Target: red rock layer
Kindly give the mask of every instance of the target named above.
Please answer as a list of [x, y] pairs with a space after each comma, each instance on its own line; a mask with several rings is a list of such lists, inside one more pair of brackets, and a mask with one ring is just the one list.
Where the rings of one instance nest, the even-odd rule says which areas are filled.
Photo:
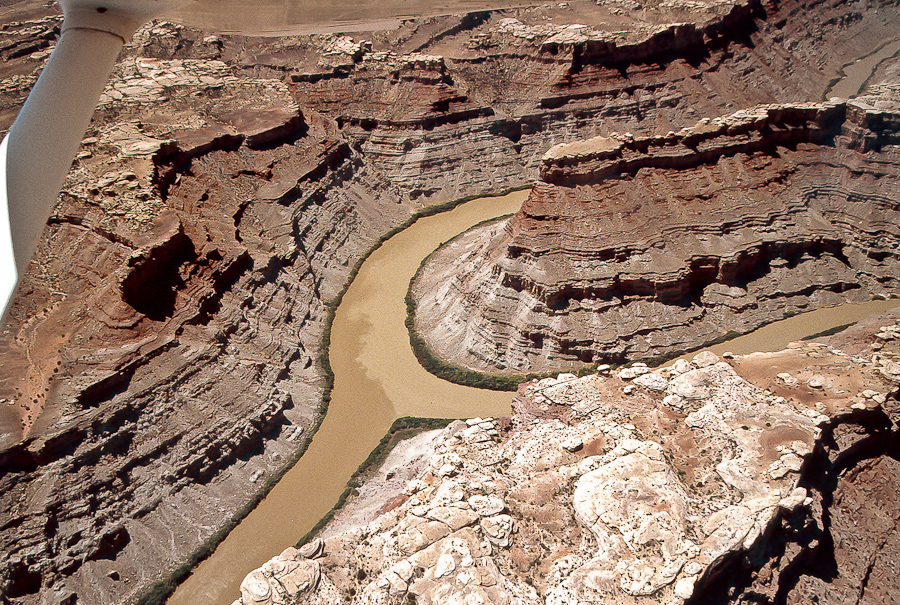
[[898, 290], [897, 222], [899, 115], [858, 102], [844, 104], [764, 106], [659, 137], [598, 139], [555, 147], [543, 157], [540, 181], [522, 208], [504, 227], [487, 227], [452, 242], [429, 260], [417, 285], [416, 326], [438, 356], [479, 369], [550, 370], [585, 362], [622, 361], [688, 349], [733, 331], [744, 332], [789, 314], [846, 301], [860, 301]]
[[[425, 204], [526, 183], [551, 145], [623, 128], [646, 134], [680, 128], [706, 113], [760, 101], [818, 98], [845, 58], [862, 54], [873, 41], [893, 34], [894, 6], [832, 3], [776, 7], [753, 4], [723, 11], [652, 9], [645, 20], [616, 16], [630, 33], [613, 46], [595, 47], [601, 35], [554, 38], [571, 22], [561, 7], [409, 22], [395, 32], [372, 32], [370, 45], [334, 35], [259, 39], [207, 35], [169, 24], [149, 25], [125, 50], [2, 335], [0, 385], [0, 502], [1, 593], [13, 603], [123, 603], [145, 593], [226, 523], [307, 438], [320, 406], [325, 373], [317, 364], [328, 303], [339, 291], [357, 260], [379, 237]], [[59, 21], [42, 3], [23, 1], [5, 8], [0, 40], [0, 129], [7, 129], [54, 42]], [[574, 17], [603, 33], [612, 12], [591, 2], [571, 2]], [[667, 24], [671, 17], [698, 24], [647, 36], [648, 27]], [[545, 15], [556, 24], [542, 34], [522, 33], [509, 17], [528, 27], [545, 27]]]

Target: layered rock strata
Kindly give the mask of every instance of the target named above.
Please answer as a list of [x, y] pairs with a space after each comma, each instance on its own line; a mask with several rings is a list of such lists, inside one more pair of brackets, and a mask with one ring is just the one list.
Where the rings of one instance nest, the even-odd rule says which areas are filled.
[[[645, 134], [684, 127], [701, 116], [752, 103], [817, 98], [846, 59], [866, 53], [875, 42], [896, 35], [894, 4], [812, 3], [763, 8], [759, 3], [647, 3], [636, 13], [628, 3], [573, 2], [530, 9], [407, 21], [398, 29], [352, 37], [327, 34], [263, 39], [213, 35], [166, 22], [147, 25], [125, 49], [0, 338], [0, 457], [2, 497], [0, 593], [12, 603], [122, 603], [137, 599], [203, 547], [277, 473], [312, 431], [326, 377], [317, 361], [328, 308], [358, 259], [380, 236], [428, 204], [528, 182], [551, 145], [623, 129]], [[8, 128], [56, 41], [60, 19], [42, 2], [24, 0], [4, 7], [0, 36], [0, 132]]]
[[800, 311], [899, 292], [897, 170], [900, 159], [900, 97], [896, 86], [883, 85], [870, 95], [848, 102], [764, 105], [658, 136], [615, 135], [555, 146], [542, 157], [541, 178], [518, 214], [505, 223], [484, 226], [454, 240], [427, 260], [413, 289], [417, 301], [415, 328], [439, 357], [477, 369], [539, 371], [591, 362], [623, 361], [689, 349], [732, 332], [744, 332]]
[[[3, 347], [3, 392], [9, 400], [27, 404], [18, 427], [4, 432], [2, 492], [10, 499], [1, 539], [8, 563], [3, 570], [4, 594], [21, 602], [123, 602], [138, 595], [191, 555], [240, 509], [272, 473], [287, 463], [315, 423], [323, 382], [315, 366], [328, 292], [319, 289], [330, 268], [348, 262], [336, 251], [316, 262], [314, 249], [327, 247], [332, 224], [354, 220], [347, 212], [351, 196], [365, 195], [371, 188], [363, 175], [337, 191], [323, 192], [352, 169], [348, 149], [330, 122], [297, 107], [283, 83], [235, 78], [221, 62], [176, 60], [127, 61], [101, 104], [102, 118], [86, 141], [32, 270], [23, 283]], [[374, 221], [349, 236], [348, 251], [362, 248], [391, 223]], [[287, 193], [295, 203], [293, 210], [277, 201]], [[129, 95], [122, 102], [114, 99], [121, 89]]]
[[[577, 378], [568, 373], [522, 386], [510, 420], [476, 419], [451, 425], [436, 442], [424, 469], [400, 490], [372, 490], [361, 511], [381, 501], [382, 510], [354, 528], [325, 533], [298, 550], [292, 548], [246, 578], [236, 605], [287, 603], [655, 603], [794, 602], [845, 603], [858, 593], [864, 602], [875, 602], [899, 588], [889, 562], [899, 551], [894, 535], [899, 512], [889, 493], [897, 479], [898, 383], [896, 336], [876, 354], [852, 355], [820, 343], [796, 344], [786, 351], [721, 360], [707, 352], [657, 371], [638, 364], [616, 373]], [[408, 461], [388, 470], [387, 477], [411, 467]], [[870, 330], [861, 337], [867, 346], [877, 339]], [[884, 333], [897, 333], [892, 320]]]

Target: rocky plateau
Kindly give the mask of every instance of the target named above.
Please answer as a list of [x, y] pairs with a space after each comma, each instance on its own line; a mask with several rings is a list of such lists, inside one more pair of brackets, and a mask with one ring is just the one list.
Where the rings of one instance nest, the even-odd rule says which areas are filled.
[[[391, 30], [262, 38], [201, 32], [169, 21], [147, 24], [124, 49], [0, 336], [0, 603], [57, 605], [155, 602], [265, 491], [308, 441], [323, 409], [328, 373], [320, 362], [330, 305], [367, 249], [418, 211], [448, 200], [525, 185], [540, 177], [545, 154], [556, 145], [631, 132], [636, 142], [663, 139], [702, 120], [766, 104], [799, 104], [821, 99], [846, 62], [896, 38], [900, 8], [893, 2], [572, 1], [525, 8], [405, 21]], [[431, 570], [426, 558], [444, 559], [438, 579], [464, 577], [503, 599], [567, 598], [590, 575], [600, 594], [629, 579], [628, 599], [638, 599], [653, 586], [673, 600], [729, 561], [736, 541], [700, 521], [698, 511], [735, 509], [766, 531], [780, 523], [779, 504], [803, 486], [796, 471], [735, 486], [713, 473], [708, 494], [663, 464], [669, 445], [618, 415], [606, 420], [585, 411], [585, 434], [610, 440], [578, 474], [575, 453], [561, 451], [540, 471], [568, 483], [516, 495], [508, 488], [446, 487], [439, 498], [427, 484], [389, 518], [397, 521], [418, 500], [422, 515], [384, 543], [402, 569], [436, 530], [445, 541], [408, 564]], [[3, 3], [0, 25], [0, 133], [6, 132], [57, 41], [61, 18], [53, 6], [34, 0]], [[598, 509], [590, 496], [629, 463], [655, 469], [645, 487], [680, 498], [656, 517], [675, 532], [655, 551], [650, 534], [616, 512]], [[862, 146], [847, 179], [863, 180], [867, 196], [895, 181], [889, 141], [868, 141], [867, 109], [855, 123], [850, 104], [838, 102], [803, 112], [831, 111], [860, 130], [837, 135]], [[540, 536], [551, 546], [574, 537], [569, 568], [536, 550], [512, 550], [523, 526], [513, 512], [571, 500], [568, 490], [584, 495], [577, 513], [548, 513]], [[823, 429], [791, 403], [760, 399], [759, 410], [738, 410], [710, 394], [722, 411], [753, 427], [766, 409], [798, 427], [791, 439], [819, 452]], [[320, 563], [313, 546], [271, 565], [296, 571], [292, 585], [325, 598], [351, 588]], [[708, 448], [683, 468], [715, 469], [726, 453], [762, 465], [746, 436], [722, 453]], [[828, 409], [821, 412], [855, 436], [855, 421], [889, 413]], [[500, 452], [512, 426], [496, 421], [472, 426], [490, 436], [489, 452]], [[804, 265], [825, 269], [824, 285], [855, 279], [839, 260]], [[621, 570], [602, 558], [596, 540], [605, 540], [634, 564]], [[814, 165], [815, 127], [809, 139], [784, 153]], [[865, 287], [889, 274], [892, 255], [871, 264]], [[568, 419], [536, 415], [533, 432], [568, 426]], [[528, 454], [485, 473], [525, 473]], [[435, 572], [413, 594], [440, 601]], [[715, 376], [757, 393], [720, 365]], [[847, 502], [883, 488], [863, 481]], [[890, 82], [890, 61], [873, 76], [873, 82]], [[741, 151], [722, 160], [737, 170], [746, 152]], [[896, 232], [872, 222], [872, 239]], [[830, 161], [843, 161], [852, 150], [836, 146]], [[823, 206], [854, 188], [820, 195]], [[260, 596], [264, 582], [256, 575], [248, 590]], [[727, 440], [700, 426], [697, 438]], [[516, 579], [508, 565], [536, 570]], [[371, 598], [394, 598], [375, 583]], [[362, 574], [382, 575], [372, 560]], [[478, 563], [470, 576], [463, 552]], [[446, 448], [469, 446], [464, 435]], [[643, 153], [622, 142], [626, 156]], [[824, 245], [816, 259], [835, 255]]]
[[898, 456], [899, 312], [858, 327], [832, 341], [793, 343], [785, 351], [719, 358], [707, 351], [656, 370], [640, 364], [581, 378], [565, 373], [521, 386], [510, 418], [457, 421], [431, 440], [430, 451], [413, 444], [409, 456], [395, 455], [348, 506], [345, 517], [299, 548], [291, 548], [245, 578], [235, 605], [321, 603], [648, 603], [888, 603], [897, 598], [898, 513], [894, 495], [900, 471]]

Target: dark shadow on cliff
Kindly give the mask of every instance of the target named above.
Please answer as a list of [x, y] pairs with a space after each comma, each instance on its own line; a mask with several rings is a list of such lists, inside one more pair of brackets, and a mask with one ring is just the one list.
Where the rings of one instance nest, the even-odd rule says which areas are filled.
[[[835, 543], [831, 531], [831, 509], [834, 504], [834, 495], [840, 481], [850, 471], [866, 461], [884, 456], [900, 459], [900, 434], [888, 415], [882, 409], [844, 414], [835, 418], [824, 427], [820, 444], [803, 466], [799, 483], [821, 499], [822, 516], [817, 520], [811, 508], [801, 507], [797, 511], [777, 517], [751, 548], [727, 554], [721, 563], [699, 580], [694, 594], [684, 605], [724, 605], [735, 602], [783, 605], [793, 601], [792, 594], [804, 576], [817, 578], [828, 584], [841, 575], [835, 557]], [[855, 431], [864, 436], [842, 451], [835, 435], [836, 428], [855, 426]], [[776, 584], [763, 594], [754, 589], [760, 573], [767, 566]], [[888, 404], [897, 405], [895, 390]]]
[[178, 290], [184, 289], [185, 283], [179, 271], [180, 267], [185, 263], [197, 260], [193, 242], [181, 231], [165, 243], [129, 261], [131, 269], [122, 284], [122, 299], [133, 308], [154, 321], [162, 321], [174, 314]]

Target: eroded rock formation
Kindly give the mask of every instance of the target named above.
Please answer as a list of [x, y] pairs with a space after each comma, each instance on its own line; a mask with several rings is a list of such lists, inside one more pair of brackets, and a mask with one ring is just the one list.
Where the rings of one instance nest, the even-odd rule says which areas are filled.
[[[319, 570], [318, 582], [292, 591], [271, 566], [248, 576], [237, 603], [465, 603], [634, 603], [817, 602], [821, 603], [876, 602], [900, 588], [889, 562], [899, 551], [894, 537], [898, 515], [890, 494], [898, 473], [897, 336], [873, 354], [874, 333], [869, 329], [854, 332], [861, 354], [850, 354], [821, 343], [796, 344], [784, 351], [722, 360], [707, 352], [656, 371], [641, 365], [582, 378], [565, 373], [520, 388], [511, 420], [476, 419], [451, 425], [436, 442], [423, 473], [408, 482], [403, 492], [369, 490], [365, 501], [401, 503], [354, 528], [336, 533], [328, 529], [305, 547], [310, 561], [291, 549], [283, 553]], [[278, 598], [258, 599], [252, 591], [261, 572], [269, 585], [284, 587]]]
[[[597, 3], [578, 1], [532, 9], [407, 21], [398, 29], [348, 37], [329, 34], [262, 39], [214, 35], [163, 22], [147, 25], [124, 51], [0, 339], [0, 492], [2, 496], [0, 593], [13, 603], [123, 603], [140, 597], [184, 562], [245, 506], [308, 437], [320, 407], [325, 375], [317, 363], [328, 302], [339, 292], [356, 260], [382, 235], [425, 205], [527, 182], [537, 173], [542, 154], [555, 144], [626, 130], [644, 136], [692, 125], [698, 118], [757, 103], [818, 99], [845, 60], [896, 34], [894, 4], [794, 2], [779, 7], [750, 2], [645, 4], [637, 13], [629, 2]], [[56, 41], [60, 19], [41, 2], [26, 0], [4, 7], [0, 39], [0, 131], [8, 128]]]
[[416, 328], [439, 357], [479, 369], [545, 370], [586, 362], [623, 361], [689, 349], [734, 331], [742, 333], [799, 311], [897, 293], [899, 224], [897, 202], [900, 130], [900, 87], [882, 84], [860, 99], [812, 104], [763, 105], [658, 136], [615, 135], [555, 146], [542, 157], [541, 177], [521, 210], [507, 222], [484, 226], [449, 243], [426, 263], [416, 285]]

